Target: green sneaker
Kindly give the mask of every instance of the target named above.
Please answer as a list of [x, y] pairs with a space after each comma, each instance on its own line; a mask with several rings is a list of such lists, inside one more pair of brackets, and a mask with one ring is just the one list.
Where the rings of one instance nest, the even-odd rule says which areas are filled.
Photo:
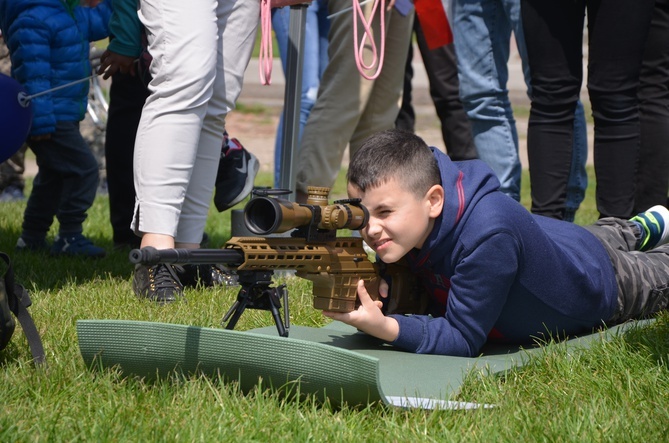
[[669, 242], [669, 210], [663, 206], [657, 205], [631, 218], [630, 221], [637, 223], [641, 229], [642, 237], [637, 243], [637, 250], [642, 251], [647, 251], [656, 247], [660, 246]]

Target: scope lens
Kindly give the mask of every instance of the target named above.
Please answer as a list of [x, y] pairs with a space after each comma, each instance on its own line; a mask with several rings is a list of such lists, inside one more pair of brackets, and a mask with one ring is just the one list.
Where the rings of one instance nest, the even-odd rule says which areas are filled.
[[282, 220], [282, 212], [278, 202], [275, 198], [261, 197], [257, 197], [250, 200], [247, 204], [244, 211], [244, 217], [247, 228], [256, 235], [266, 235], [275, 232], [281, 224]]

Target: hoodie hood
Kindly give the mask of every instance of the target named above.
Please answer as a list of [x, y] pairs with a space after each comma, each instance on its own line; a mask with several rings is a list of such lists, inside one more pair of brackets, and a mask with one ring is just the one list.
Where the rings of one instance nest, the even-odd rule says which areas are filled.
[[435, 224], [422, 249], [417, 252], [415, 262], [419, 265], [423, 263], [429, 258], [433, 260], [440, 260], [452, 250], [461, 230], [461, 223], [467, 219], [473, 207], [484, 197], [499, 190], [500, 184], [493, 171], [482, 160], [470, 160], [458, 162], [454, 162], [445, 154], [435, 147], [430, 147], [441, 171], [441, 183], [444, 189], [444, 206], [441, 215], [435, 220]]

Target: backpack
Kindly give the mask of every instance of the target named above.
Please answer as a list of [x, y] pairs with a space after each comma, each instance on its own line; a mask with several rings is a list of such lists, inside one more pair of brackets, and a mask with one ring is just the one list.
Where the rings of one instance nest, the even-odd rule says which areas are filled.
[[34, 362], [38, 365], [45, 363], [45, 356], [43, 346], [37, 329], [27, 309], [32, 304], [27, 290], [22, 286], [15, 283], [13, 270], [9, 256], [6, 253], [0, 252], [0, 258], [7, 263], [7, 270], [2, 278], [0, 278], [0, 350], [4, 349], [9, 342], [14, 332], [16, 324], [14, 318], [16, 316], [28, 340]]

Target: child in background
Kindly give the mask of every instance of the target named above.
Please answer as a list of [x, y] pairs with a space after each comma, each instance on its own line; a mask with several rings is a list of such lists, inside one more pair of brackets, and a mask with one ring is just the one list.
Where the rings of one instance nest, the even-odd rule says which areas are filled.
[[[394, 263], [403, 259], [430, 295], [429, 311], [410, 316], [382, 314], [383, 300], [373, 301], [361, 281], [358, 287], [360, 309], [347, 313], [323, 312], [326, 316], [346, 323], [407, 351], [471, 357], [477, 355], [487, 340], [526, 344], [541, 336], [562, 337], [591, 331], [600, 326], [617, 324], [630, 319], [645, 317], [666, 308], [669, 303], [669, 235], [669, 211], [663, 206], [656, 206], [630, 219], [605, 218], [588, 227], [531, 214], [515, 200], [499, 191], [499, 182], [491, 169], [479, 160], [454, 162], [436, 148], [430, 148], [417, 135], [390, 129], [370, 137], [351, 160], [347, 177], [349, 198], [359, 198], [370, 214], [369, 223], [361, 232], [363, 238], [383, 263]], [[382, 300], [388, 292], [386, 284], [379, 290]]]
[[[94, 200], [99, 180], [98, 163], [79, 131], [79, 123], [86, 113], [89, 82], [84, 81], [31, 99], [34, 112], [33, 123], [27, 143], [35, 154], [39, 170], [34, 180], [32, 189], [24, 214], [23, 231], [16, 245], [17, 249], [38, 251], [50, 249], [45, 238], [56, 216], [59, 222], [59, 232], [50, 250], [53, 255], [63, 254], [90, 257], [102, 257], [106, 252], [83, 235], [83, 223]], [[90, 75], [89, 42], [107, 38], [111, 9], [110, 1], [104, 1], [94, 8], [79, 6], [79, 0], [0, 0], [0, 27], [10, 51], [12, 66], [12, 76], [22, 84], [29, 96], [86, 78]]]

